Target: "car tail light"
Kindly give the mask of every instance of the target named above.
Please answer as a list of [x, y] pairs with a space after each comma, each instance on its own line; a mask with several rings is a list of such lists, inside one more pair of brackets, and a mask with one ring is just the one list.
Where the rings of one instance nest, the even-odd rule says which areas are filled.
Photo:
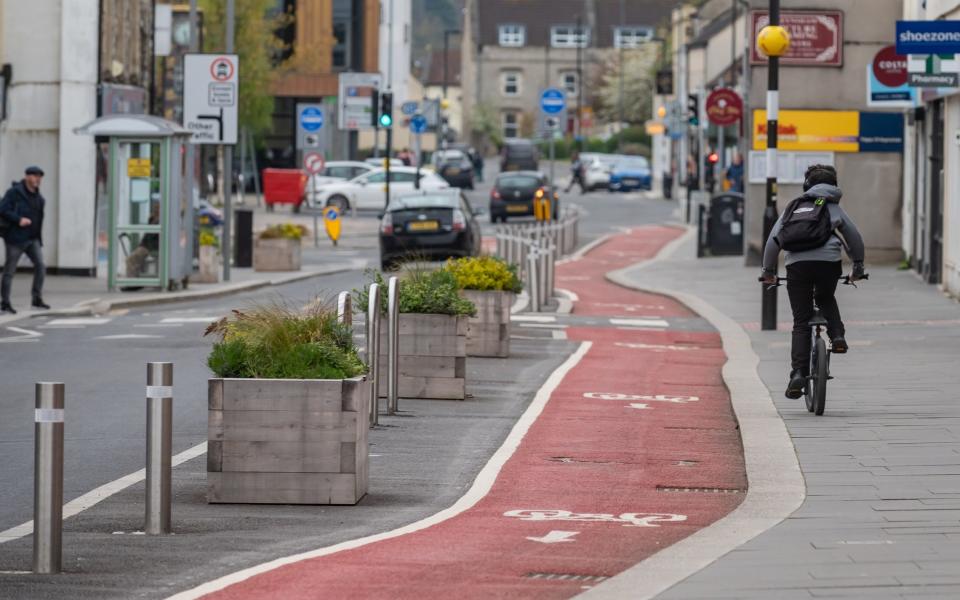
[[453, 210], [453, 220], [452, 227], [454, 231], [461, 231], [465, 230], [466, 226], [466, 220], [464, 214], [459, 210]]
[[381, 222], [380, 230], [382, 234], [387, 235], [393, 235], [394, 229], [391, 213], [386, 213]]
[[502, 198], [500, 193], [495, 187], [491, 192], [491, 198], [495, 200], [499, 200]]

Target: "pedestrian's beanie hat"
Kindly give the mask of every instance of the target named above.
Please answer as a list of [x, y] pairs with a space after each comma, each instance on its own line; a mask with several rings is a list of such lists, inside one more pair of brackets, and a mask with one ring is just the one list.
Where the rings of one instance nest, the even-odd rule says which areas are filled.
[[44, 171], [40, 167], [33, 165], [35, 166], [30, 166], [25, 169], [25, 174], [30, 175], [35, 175], [44, 176]]

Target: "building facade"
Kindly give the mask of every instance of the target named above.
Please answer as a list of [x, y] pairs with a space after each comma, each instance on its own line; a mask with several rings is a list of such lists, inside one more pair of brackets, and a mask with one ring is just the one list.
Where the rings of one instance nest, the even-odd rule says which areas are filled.
[[[576, 135], [587, 134], [594, 124], [590, 107], [594, 104], [594, 88], [603, 66], [615, 48], [637, 48], [654, 40], [656, 27], [668, 23], [672, 7], [676, 2], [653, 0], [533, 0], [522, 2], [507, 0], [466, 0], [462, 44], [463, 127], [467, 130], [480, 113], [494, 114], [503, 137], [529, 136], [534, 134], [541, 90], [555, 86], [566, 92], [568, 109], [567, 131]], [[576, 119], [578, 106], [582, 119]]]

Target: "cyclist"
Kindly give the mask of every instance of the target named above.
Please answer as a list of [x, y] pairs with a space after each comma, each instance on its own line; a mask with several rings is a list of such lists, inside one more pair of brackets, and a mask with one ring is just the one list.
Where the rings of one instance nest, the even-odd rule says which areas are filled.
[[785, 394], [787, 398], [796, 399], [801, 397], [809, 374], [809, 360], [811, 341], [809, 322], [814, 315], [814, 300], [828, 323], [827, 330], [833, 353], [845, 353], [848, 349], [844, 327], [835, 295], [836, 288], [842, 275], [841, 248], [845, 250], [854, 263], [851, 280], [856, 281], [864, 278], [864, 243], [856, 225], [839, 204], [842, 195], [834, 166], [813, 164], [806, 170], [802, 196], [790, 203], [775, 224], [765, 246], [761, 280], [766, 284], [777, 284], [778, 253], [784, 248], [787, 274], [787, 289], [793, 315], [791, 354], [792, 369]]

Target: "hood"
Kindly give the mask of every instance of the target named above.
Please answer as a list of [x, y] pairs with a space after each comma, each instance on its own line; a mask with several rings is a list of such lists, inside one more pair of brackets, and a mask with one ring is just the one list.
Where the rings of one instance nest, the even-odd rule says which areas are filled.
[[802, 197], [809, 198], [824, 198], [829, 202], [838, 203], [842, 197], [843, 194], [841, 189], [836, 186], [828, 184], [817, 184], [804, 193]]

